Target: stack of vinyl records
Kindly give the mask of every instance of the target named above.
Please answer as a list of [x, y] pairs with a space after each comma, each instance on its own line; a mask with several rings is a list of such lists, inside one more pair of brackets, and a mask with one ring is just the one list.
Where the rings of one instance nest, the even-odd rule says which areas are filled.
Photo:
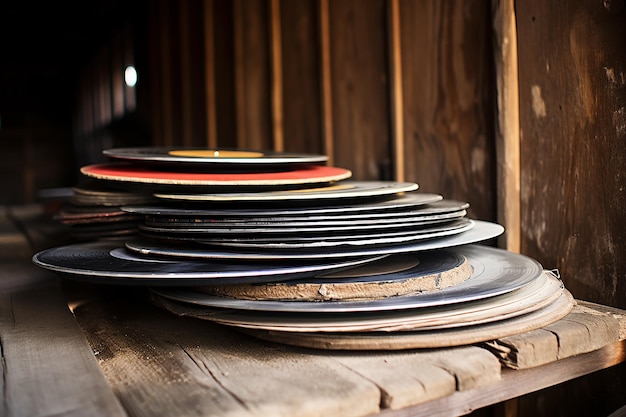
[[353, 181], [349, 170], [328, 165], [326, 156], [259, 151], [156, 148], [117, 148], [104, 151], [111, 162], [81, 168], [82, 175], [109, 188], [155, 199], [121, 206], [123, 213], [141, 218], [137, 235], [121, 241], [100, 240], [48, 249], [33, 256], [34, 263], [70, 279], [101, 283], [148, 286], [153, 302], [173, 313], [206, 319], [267, 340], [301, 346], [328, 349], [399, 349], [456, 346], [491, 340], [539, 328], [560, 319], [570, 311], [575, 301], [560, 280], [531, 258], [484, 244], [504, 231], [498, 224], [468, 218], [468, 203], [418, 191], [417, 183], [386, 181]]
[[154, 201], [153, 197], [123, 190], [110, 188], [105, 185], [95, 181], [86, 181], [72, 189], [72, 193], [68, 203], [53, 217], [62, 224], [68, 226], [68, 232], [74, 240], [84, 241], [102, 239], [125, 239], [138, 232], [138, 226], [142, 219], [139, 215], [123, 211], [122, 207], [129, 205], [145, 204]]

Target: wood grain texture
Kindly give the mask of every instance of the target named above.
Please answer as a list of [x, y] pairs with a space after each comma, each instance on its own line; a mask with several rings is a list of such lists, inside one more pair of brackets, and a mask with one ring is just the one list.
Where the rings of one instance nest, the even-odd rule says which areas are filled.
[[271, 75], [270, 54], [269, 15], [267, 2], [260, 0], [234, 0], [233, 9], [234, 13], [235, 81], [237, 132], [237, 147], [245, 149], [259, 149], [264, 150], [273, 149], [271, 118]]
[[388, 89], [387, 34], [384, 26], [386, 19], [386, 3], [380, 0], [340, 0], [329, 2], [330, 83], [332, 96], [332, 107], [334, 164], [352, 170], [354, 179], [366, 180], [387, 179], [391, 177], [390, 133]]
[[282, 46], [283, 56], [282, 62], [283, 90], [283, 112], [284, 150], [288, 152], [300, 152], [316, 154], [325, 154], [324, 148], [321, 118], [321, 88], [318, 44], [319, 34], [319, 16], [316, 6], [316, 0], [302, 0], [298, 1], [281, 1]]
[[175, 415], [232, 416], [270, 415], [326, 416], [330, 415], [363, 416], [379, 410], [379, 392], [374, 384], [322, 355], [260, 342], [227, 329], [194, 319], [177, 317], [149, 305], [137, 298], [124, 300], [118, 298], [83, 304], [74, 311], [85, 331], [115, 392], [133, 416]]
[[0, 396], [2, 400], [2, 415], [7, 417], [28, 416], [110, 416], [123, 417], [127, 415], [114, 395], [95, 359], [92, 351], [71, 314], [59, 289], [53, 279], [51, 284], [32, 289], [0, 294], [0, 330], [2, 361], [1, 367], [3, 375]]
[[446, 197], [467, 201], [471, 204], [470, 216], [488, 220], [495, 220], [495, 152], [493, 142], [493, 79], [491, 73], [491, 11], [488, 3], [477, 1], [425, 2], [401, 0], [400, 4], [405, 141], [406, 159], [405, 179], [419, 183], [422, 191], [442, 194]]
[[[502, 369], [501, 380], [493, 384], [489, 384], [470, 390], [457, 392], [441, 399], [398, 410], [384, 410], [378, 417], [402, 417], [417, 416], [444, 417], [465, 415], [491, 404], [498, 403], [527, 394], [529, 390], [538, 390], [550, 387], [567, 381], [572, 377], [581, 377], [598, 370], [606, 373], [606, 368], [619, 364], [624, 361], [626, 343], [621, 341], [592, 352], [572, 357], [538, 367], [522, 370]], [[605, 409], [606, 405], [602, 404], [596, 399], [577, 411], [569, 414], [559, 414], [564, 408], [564, 403], [557, 404], [556, 408], [551, 410], [552, 414], [539, 413], [535, 410], [527, 413], [524, 412], [517, 414], [521, 416], [554, 415], [597, 415], [599, 410]], [[574, 400], [571, 396], [569, 401]]]
[[358, 354], [350, 353], [328, 353], [327, 355], [374, 382], [382, 389], [382, 408], [399, 409], [451, 395], [456, 391], [468, 390], [500, 380], [500, 362], [486, 350], [472, 346], [466, 347], [417, 352], [401, 352], [391, 353], [363, 352]]
[[620, 334], [620, 329], [626, 322], [622, 314], [603, 311], [604, 307], [590, 303], [578, 303], [566, 317], [554, 323], [537, 330], [518, 335], [502, 338], [490, 344], [496, 352], [502, 353], [502, 361], [504, 365], [516, 369], [523, 369], [537, 366], [552, 362], [576, 355], [593, 351], [605, 346], [613, 344], [623, 339]]
[[622, 255], [626, 250], [626, 229], [622, 218], [626, 208], [626, 195], [623, 191], [626, 169], [626, 55], [622, 40], [626, 37], [623, 6], [621, 12], [609, 11], [602, 2], [574, 1], [563, 7], [549, 2], [532, 1], [517, 3], [519, 40], [521, 148], [522, 167], [521, 192], [522, 251], [536, 258], [547, 268], [558, 268], [565, 285], [577, 298], [621, 308], [626, 307], [626, 258]]
[[494, 35], [494, 53], [496, 85], [496, 116], [495, 138], [497, 161], [497, 221], [505, 227], [505, 233], [498, 238], [501, 247], [519, 253], [520, 247], [520, 141], [517, 39], [515, 8], [514, 0], [493, 0], [492, 4]]
[[207, 129], [206, 140], [204, 145], [213, 149], [217, 148], [217, 118], [215, 64], [215, 18], [213, 10], [213, 0], [204, 0], [202, 4], [204, 49], [205, 94], [206, 101], [205, 106], [205, 116]]

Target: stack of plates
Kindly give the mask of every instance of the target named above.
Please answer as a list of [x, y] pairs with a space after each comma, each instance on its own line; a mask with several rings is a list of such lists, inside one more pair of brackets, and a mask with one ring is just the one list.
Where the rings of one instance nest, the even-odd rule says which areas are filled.
[[194, 316], [236, 328], [260, 338], [302, 346], [333, 349], [397, 349], [461, 345], [478, 342], [537, 328], [561, 318], [570, 311], [574, 301], [559, 281], [528, 257], [477, 244], [500, 235], [504, 229], [497, 224], [467, 218], [468, 203], [445, 199], [441, 195], [420, 193], [416, 183], [385, 181], [353, 181], [349, 170], [327, 166], [325, 156], [233, 150], [153, 148], [123, 148], [104, 151], [112, 162], [84, 167], [81, 172], [89, 178], [132, 195], [147, 194], [158, 202], [122, 205], [121, 212], [141, 218], [138, 235], [120, 242], [102, 241], [53, 248], [34, 255], [34, 263], [69, 278], [88, 281], [150, 286], [154, 301], [174, 313]]

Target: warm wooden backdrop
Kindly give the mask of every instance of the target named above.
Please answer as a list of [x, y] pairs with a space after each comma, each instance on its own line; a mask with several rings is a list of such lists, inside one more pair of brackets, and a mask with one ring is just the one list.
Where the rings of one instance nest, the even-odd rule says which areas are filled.
[[147, 55], [144, 69], [138, 61], [139, 74], [149, 79], [151, 143], [155, 145], [238, 147], [328, 154], [331, 164], [351, 169], [355, 179], [394, 179], [418, 182], [422, 190], [470, 202], [474, 217], [495, 220], [493, 109], [494, 86], [491, 57], [491, 6], [481, 1], [424, 2], [401, 0], [283, 0], [181, 1], [161, 0], [149, 3]]
[[[74, 132], [51, 136], [66, 149], [71, 135], [78, 165], [99, 159], [101, 149], [109, 146], [154, 145], [241, 147], [329, 154], [332, 164], [353, 170], [355, 179], [390, 179], [416, 181], [424, 190], [471, 203], [471, 217], [499, 221], [507, 226], [507, 236], [499, 244], [534, 257], [547, 268], [559, 270], [566, 287], [578, 298], [626, 309], [626, 245], [624, 173], [626, 169], [626, 12], [623, 1], [449, 0], [158, 0], [139, 2], [137, 14], [94, 47], [81, 72], [74, 109]], [[626, 373], [624, 366], [520, 400], [520, 414], [538, 416], [587, 414], [606, 415], [622, 399]], [[28, 167], [11, 165], [12, 157], [5, 157], [3, 177], [10, 186], [8, 196], [19, 194], [9, 175], [18, 172], [28, 202], [39, 185], [51, 186], [55, 176], [37, 177], [38, 160], [56, 161], [37, 155], [25, 139], [28, 128], [17, 132], [2, 130], [3, 149], [29, 157]], [[119, 73], [130, 63], [138, 67], [138, 86], [131, 90], [121, 83]], [[58, 173], [59, 185], [66, 185], [65, 176]], [[57, 158], [56, 168], [68, 161]]]

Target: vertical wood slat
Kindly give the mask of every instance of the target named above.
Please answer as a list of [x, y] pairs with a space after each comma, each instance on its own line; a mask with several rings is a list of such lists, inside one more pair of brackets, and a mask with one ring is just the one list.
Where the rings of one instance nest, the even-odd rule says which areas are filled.
[[271, 78], [270, 39], [268, 20], [269, 8], [267, 2], [263, 0], [236, 0], [233, 7], [235, 62], [235, 79], [237, 146], [242, 148], [267, 149], [272, 147], [272, 128], [271, 91], [270, 84]]
[[245, 29], [243, 13], [243, 0], [233, 0], [233, 17], [234, 39], [233, 43], [234, 47], [234, 51], [235, 93], [235, 107], [236, 133], [237, 139], [236, 143], [238, 147], [244, 147], [246, 142], [245, 134], [247, 130], [246, 122], [247, 122], [245, 102], [245, 90], [246, 86], [245, 79], [245, 58], [244, 29]]
[[182, 145], [186, 147], [192, 146], [193, 136], [193, 125], [192, 85], [190, 47], [190, 25], [189, 0], [180, 0], [176, 3], [179, 10], [179, 23], [178, 28], [180, 36], [179, 46], [180, 54], [180, 63], [181, 71], [180, 75], [181, 93], [181, 107]]
[[217, 127], [215, 79], [215, 51], [214, 44], [215, 40], [214, 33], [213, 0], [204, 0], [203, 5], [204, 39], [204, 54], [205, 60], [204, 64], [205, 72], [206, 121], [207, 129], [207, 134], [206, 143], [209, 148], [215, 149], [218, 147], [217, 136]]
[[323, 147], [321, 90], [320, 86], [319, 15], [319, 0], [300, 0], [296, 2], [290, 1], [282, 1], [280, 10], [282, 41], [281, 40], [282, 70], [283, 108], [283, 131], [285, 151], [296, 152], [322, 154]]
[[500, 238], [499, 245], [513, 252], [519, 252], [521, 243], [520, 229], [521, 225], [520, 174], [520, 137], [517, 34], [514, 0], [493, 0], [492, 5], [495, 43], [494, 47], [497, 90], [497, 111], [495, 135], [498, 166], [497, 173], [497, 182], [498, 220], [505, 228], [505, 234]]
[[161, 87], [161, 94], [159, 98], [162, 106], [161, 116], [162, 118], [162, 138], [164, 146], [172, 146], [174, 137], [173, 126], [173, 110], [172, 73], [172, 63], [170, 57], [170, 51], [172, 47], [170, 41], [172, 28], [171, 27], [169, 17], [169, 10], [170, 0], [160, 0], [158, 6], [159, 28], [157, 33], [159, 33], [160, 55], [159, 66], [161, 69], [161, 75], [160, 79]]
[[151, 2], [149, 9], [148, 34], [155, 41], [148, 43], [149, 52], [148, 53], [148, 63], [151, 69], [149, 79], [150, 112], [151, 116], [150, 131], [151, 129], [151, 144], [154, 146], [163, 146], [164, 142], [163, 135], [163, 116], [162, 93], [161, 74], [162, 68], [160, 68], [161, 57], [160, 36], [160, 14], [161, 8], [158, 2]]
[[405, 174], [404, 116], [402, 68], [401, 32], [400, 9], [399, 0], [389, 0], [389, 22], [388, 26], [390, 31], [390, 47], [389, 60], [391, 80], [390, 87], [391, 109], [392, 113], [391, 122], [391, 135], [394, 160], [394, 177], [396, 181], [404, 182]]
[[320, 0], [320, 25], [321, 71], [322, 117], [321, 121], [323, 128], [322, 130], [324, 139], [324, 151], [328, 157], [328, 165], [334, 165], [334, 149], [333, 145], [334, 141], [333, 128], [332, 91], [331, 73], [330, 34], [329, 9], [329, 0]]
[[281, 41], [282, 41], [280, 0], [271, 0], [270, 7], [270, 15], [271, 45], [270, 49], [271, 55], [271, 78], [272, 90], [271, 94], [272, 110], [272, 127], [273, 147], [275, 151], [284, 151], [283, 102], [283, 87], [282, 64], [282, 48]]

